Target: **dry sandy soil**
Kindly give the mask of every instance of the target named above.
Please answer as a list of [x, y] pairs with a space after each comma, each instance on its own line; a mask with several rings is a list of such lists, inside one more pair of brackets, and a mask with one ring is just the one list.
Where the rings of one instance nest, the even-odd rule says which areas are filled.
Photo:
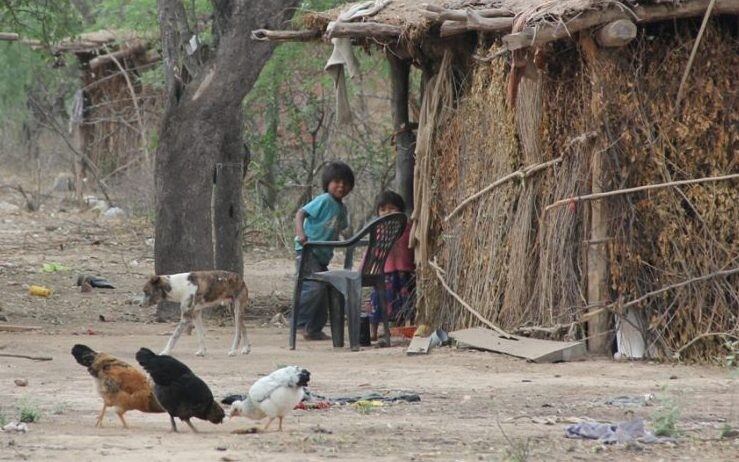
[[[131, 430], [124, 430], [111, 412], [102, 429], [93, 427], [101, 402], [85, 369], [77, 364], [68, 352], [73, 344], [82, 343], [132, 362], [135, 351], [142, 346], [161, 350], [173, 325], [153, 322], [152, 312], [132, 303], [153, 266], [150, 228], [132, 220], [122, 224], [103, 224], [92, 215], [72, 212], [0, 213], [0, 314], [12, 323], [38, 325], [43, 329], [30, 333], [0, 333], [0, 352], [54, 357], [46, 363], [0, 356], [0, 413], [8, 420], [17, 419], [22, 402], [39, 408], [41, 417], [26, 434], [0, 433], [0, 460], [150, 461], [175, 460], [419, 460], [738, 460], [739, 439], [720, 438], [722, 426], [739, 427], [737, 374], [722, 368], [593, 359], [572, 363], [538, 365], [491, 353], [440, 348], [423, 357], [406, 357], [402, 344], [388, 349], [332, 350], [330, 342], [300, 343], [296, 352], [287, 350], [287, 328], [269, 325], [270, 316], [290, 302], [292, 259], [251, 252], [247, 255], [246, 278], [254, 296], [248, 327], [253, 348], [250, 356], [226, 357], [232, 334], [229, 320], [210, 319], [206, 340], [209, 350], [207, 358], [195, 357], [196, 337], [183, 337], [173, 353], [208, 383], [217, 397], [245, 390], [255, 379], [282, 364], [300, 364], [312, 372], [311, 390], [333, 397], [368, 392], [413, 391], [421, 395], [421, 402], [385, 405], [363, 412], [351, 406], [338, 406], [325, 410], [295, 411], [285, 422], [285, 431], [240, 435], [230, 432], [253, 425], [241, 417], [217, 426], [200, 421], [194, 423], [202, 432], [194, 435], [182, 424], [180, 434], [170, 433], [166, 415], [126, 414]], [[679, 411], [677, 444], [605, 446], [597, 442], [565, 439], [564, 427], [577, 417], [616, 422], [633, 415], [643, 417], [651, 427], [654, 413], [669, 407], [671, 402]], [[118, 288], [82, 295], [74, 284], [78, 272], [108, 277]], [[621, 395], [638, 396], [655, 394], [651, 405], [625, 408], [604, 404], [607, 399]], [[27, 285], [33, 283], [54, 288], [54, 295], [47, 299], [28, 296]], [[51, 273], [41, 273], [42, 263], [59, 262], [71, 270]], [[27, 387], [15, 386], [14, 379], [28, 379]]]

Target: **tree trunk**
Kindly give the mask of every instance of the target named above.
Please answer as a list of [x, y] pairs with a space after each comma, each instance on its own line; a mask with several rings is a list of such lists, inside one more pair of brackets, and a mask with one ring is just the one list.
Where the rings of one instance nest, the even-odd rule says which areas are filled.
[[396, 172], [395, 176], [396, 190], [404, 200], [406, 205], [406, 212], [413, 211], [413, 186], [414, 164], [415, 136], [410, 126], [408, 108], [410, 61], [401, 59], [389, 51], [387, 55], [390, 67], [392, 94], [391, 104], [396, 146]]
[[243, 258], [241, 244], [243, 213], [241, 194], [244, 165], [242, 142], [243, 118], [241, 102], [256, 80], [261, 69], [272, 53], [274, 44], [249, 40], [251, 30], [265, 27], [276, 28], [292, 15], [298, 0], [214, 0], [214, 51], [210, 52], [203, 46], [195, 53], [185, 54], [185, 46], [192, 37], [181, 0], [158, 0], [158, 6], [168, 99], [161, 128], [155, 168], [156, 200], [155, 269], [158, 274], [163, 274], [215, 268], [243, 273]]

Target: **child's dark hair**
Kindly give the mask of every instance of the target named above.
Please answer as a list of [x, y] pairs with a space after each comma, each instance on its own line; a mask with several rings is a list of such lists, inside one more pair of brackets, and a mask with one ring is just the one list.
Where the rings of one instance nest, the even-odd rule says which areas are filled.
[[389, 190], [385, 190], [377, 196], [375, 209], [378, 214], [380, 208], [388, 205], [392, 205], [396, 207], [400, 212], [405, 212], [405, 203], [402, 197], [398, 194], [393, 191]]
[[350, 188], [353, 189], [355, 181], [353, 171], [346, 163], [339, 161], [332, 161], [325, 166], [323, 170], [321, 179], [324, 192], [327, 192], [329, 183], [334, 180], [342, 180], [349, 184]]

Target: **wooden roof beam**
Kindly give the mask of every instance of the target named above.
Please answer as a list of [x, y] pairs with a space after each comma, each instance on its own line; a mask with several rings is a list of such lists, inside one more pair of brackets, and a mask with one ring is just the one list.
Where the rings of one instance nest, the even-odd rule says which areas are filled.
[[[547, 43], [571, 36], [577, 32], [622, 19], [631, 20], [638, 24], [662, 21], [672, 19], [699, 17], [705, 13], [711, 0], [697, 0], [675, 6], [671, 4], [660, 4], [634, 7], [630, 11], [626, 9], [611, 9], [584, 13], [578, 17], [567, 22], [562, 22], [554, 24], [543, 24], [537, 27], [528, 27], [521, 32], [506, 35], [502, 38], [505, 45], [509, 50], [516, 50], [529, 47], [539, 47]], [[739, 14], [739, 0], [717, 0], [714, 9], [714, 14]]]
[[251, 32], [251, 36], [252, 40], [261, 41], [292, 42], [298, 42], [316, 40], [321, 38], [322, 34], [321, 30], [316, 29], [312, 30], [276, 30], [258, 29]]
[[19, 35], [16, 33], [14, 33], [0, 32], [0, 41], [15, 41], [19, 40]]

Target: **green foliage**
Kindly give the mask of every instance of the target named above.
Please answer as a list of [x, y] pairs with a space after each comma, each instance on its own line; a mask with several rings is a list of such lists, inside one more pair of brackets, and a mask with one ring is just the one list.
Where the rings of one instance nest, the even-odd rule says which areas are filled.
[[[95, 8], [96, 23], [94, 29], [100, 29], [104, 28], [133, 30], [146, 33], [156, 33], [159, 29], [157, 9], [157, 0], [102, 0]], [[212, 12], [212, 4], [210, 0], [183, 0], [191, 28], [198, 22], [204, 23]]]
[[40, 421], [41, 413], [37, 406], [27, 399], [23, 398], [19, 404], [20, 418], [20, 422], [27, 423], [31, 423]]
[[52, 58], [47, 54], [32, 50], [28, 47], [12, 42], [0, 42], [0, 112], [3, 116], [0, 125], [12, 121], [21, 122], [29, 116], [29, 91], [33, 88], [33, 95], [38, 103], [49, 104], [61, 94], [71, 93], [71, 89], [76, 83], [76, 69], [70, 66], [53, 70]]
[[664, 401], [660, 409], [658, 409], [652, 417], [655, 436], [678, 437], [678, 431], [676, 425], [680, 415], [680, 411], [677, 405], [672, 400], [664, 400]]
[[724, 423], [720, 430], [720, 435], [718, 436], [722, 439], [727, 439], [736, 437], [739, 432], [738, 431], [733, 429], [731, 425], [727, 423]]
[[49, 44], [77, 33], [81, 30], [82, 21], [78, 12], [69, 1], [61, 0], [3, 0], [0, 4], [0, 31], [19, 33], [23, 38], [37, 39]]

